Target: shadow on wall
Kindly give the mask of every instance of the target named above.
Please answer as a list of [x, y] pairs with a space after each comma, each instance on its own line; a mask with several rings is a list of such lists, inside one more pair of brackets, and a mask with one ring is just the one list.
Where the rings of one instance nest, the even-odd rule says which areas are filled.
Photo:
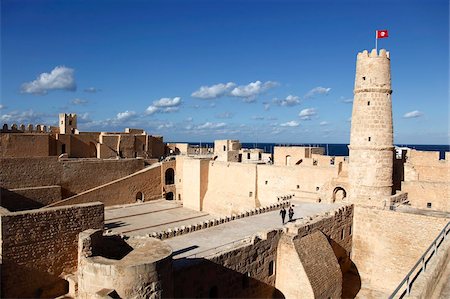
[[5, 208], [12, 212], [19, 211], [27, 210], [36, 209], [43, 207], [45, 205], [34, 200], [4, 188], [0, 188], [0, 205]]
[[249, 273], [241, 273], [222, 266], [206, 259], [200, 258], [188, 259], [184, 258], [179, 260], [174, 260], [174, 297], [177, 298], [285, 298], [281, 291], [266, 283], [249, 276]]
[[361, 288], [361, 280], [358, 269], [357, 270], [356, 266], [350, 258], [349, 255], [345, 249], [332, 239], [329, 239], [329, 242], [338, 261], [341, 271], [343, 279], [342, 292], [342, 298], [355, 298], [357, 294]]
[[[1, 269], [2, 283], [1, 293], [3, 299], [3, 294], [9, 294], [6, 296], [13, 298], [54, 298], [68, 293], [69, 289], [68, 281], [44, 271], [39, 271], [35, 268], [28, 267], [9, 262], [3, 262]], [[26, 280], [26, 285], [21, 285], [17, 283], [23, 281], [23, 277], [31, 277], [31, 276], [35, 278], [32, 280]]]

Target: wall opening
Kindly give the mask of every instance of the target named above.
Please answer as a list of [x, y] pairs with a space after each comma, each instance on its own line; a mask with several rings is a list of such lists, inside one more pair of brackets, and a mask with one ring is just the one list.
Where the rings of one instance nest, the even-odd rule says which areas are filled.
[[173, 200], [174, 196], [173, 192], [168, 192], [166, 195], [166, 200]]
[[165, 185], [170, 185], [174, 184], [175, 179], [174, 178], [175, 175], [174, 170], [173, 168], [168, 168], [165, 173]]
[[251, 192], [249, 192], [249, 197], [252, 197], [253, 193]]
[[431, 208], [432, 207], [432, 203], [430, 202], [427, 203], [427, 208]]
[[209, 291], [209, 295], [208, 298], [219, 298], [218, 289], [218, 287], [217, 286], [213, 286]]
[[371, 137], [368, 137], [368, 141], [370, 142], [371, 141]]
[[66, 145], [64, 144], [62, 144], [61, 149], [61, 153], [66, 153]]
[[144, 197], [143, 193], [139, 191], [136, 195], [136, 202], [142, 202], [144, 201]]
[[290, 155], [287, 155], [285, 159], [286, 164], [284, 165], [290, 165], [291, 157]]
[[248, 160], [251, 159], [251, 154], [249, 153], [247, 153], [247, 158]]
[[223, 148], [223, 151], [226, 151], [226, 146], [224, 144]]
[[268, 275], [270, 276], [274, 275], [274, 261], [270, 261], [269, 264]]
[[340, 201], [341, 201], [345, 200], [346, 196], [347, 196], [346, 191], [344, 188], [340, 187], [336, 187], [333, 192], [332, 200], [333, 202]]
[[370, 101], [369, 102], [368, 100], [367, 105], [370, 106]]
[[249, 287], [249, 274], [247, 271], [247, 273], [242, 275], [242, 288], [245, 289]]

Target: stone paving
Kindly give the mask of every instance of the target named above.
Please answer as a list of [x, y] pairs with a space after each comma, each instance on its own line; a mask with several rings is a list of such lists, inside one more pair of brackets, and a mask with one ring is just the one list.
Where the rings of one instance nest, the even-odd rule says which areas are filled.
[[[186, 257], [203, 257], [250, 242], [252, 236], [260, 232], [272, 229], [279, 229], [283, 227], [278, 210], [234, 220], [220, 225], [164, 240], [174, 250], [174, 260]], [[105, 227], [116, 233], [122, 233], [126, 235], [141, 235], [181, 226], [199, 223], [205, 220], [217, 218], [213, 215], [185, 208], [175, 202], [162, 200], [147, 203], [105, 208]], [[294, 206], [294, 220], [333, 210], [340, 206], [339, 204], [315, 203], [291, 201]]]
[[120, 206], [105, 208], [105, 229], [111, 230], [115, 233], [121, 233], [127, 235], [143, 235], [161, 231], [170, 228], [179, 227], [183, 225], [188, 225], [216, 218], [214, 215], [185, 208], [176, 202], [164, 200], [159, 200], [145, 203]]
[[[174, 259], [179, 259], [185, 257], [204, 257], [212, 254], [216, 252], [223, 251], [250, 242], [252, 236], [260, 232], [272, 229], [280, 229], [283, 227], [278, 210], [260, 214], [231, 221], [220, 225], [183, 235], [171, 238], [164, 241], [171, 246], [174, 252]], [[291, 201], [294, 206], [294, 220], [308, 216], [313, 216], [317, 214], [337, 208], [340, 205], [334, 204], [328, 204], [306, 203]]]

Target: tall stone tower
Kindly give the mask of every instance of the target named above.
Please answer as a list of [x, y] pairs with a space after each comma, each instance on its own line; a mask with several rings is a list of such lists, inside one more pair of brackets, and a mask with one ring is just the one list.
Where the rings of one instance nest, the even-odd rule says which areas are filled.
[[390, 63], [389, 52], [383, 49], [378, 53], [375, 49], [369, 54], [367, 50], [357, 54], [356, 71], [349, 151], [350, 160], [349, 167], [350, 199], [357, 202], [385, 199], [392, 194], [393, 160], [394, 155], [393, 138], [393, 124], [392, 115]]
[[77, 129], [77, 115], [75, 114], [70, 114], [60, 113], [59, 116], [59, 122], [60, 134], [74, 134], [76, 129]]

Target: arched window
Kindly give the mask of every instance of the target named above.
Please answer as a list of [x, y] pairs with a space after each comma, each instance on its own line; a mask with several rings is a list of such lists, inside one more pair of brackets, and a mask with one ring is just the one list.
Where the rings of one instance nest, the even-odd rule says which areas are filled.
[[172, 168], [168, 168], [165, 173], [165, 185], [170, 185], [174, 184], [174, 178], [175, 174], [174, 173], [174, 169]]
[[136, 195], [136, 202], [142, 202], [144, 201], [144, 197], [143, 193], [139, 191]]
[[345, 189], [344, 189], [341, 187], [336, 187], [333, 192], [333, 202], [340, 201], [346, 200], [345, 199], [347, 195]]
[[292, 156], [288, 155], [286, 157], [286, 165], [290, 165], [291, 161], [291, 157]]

